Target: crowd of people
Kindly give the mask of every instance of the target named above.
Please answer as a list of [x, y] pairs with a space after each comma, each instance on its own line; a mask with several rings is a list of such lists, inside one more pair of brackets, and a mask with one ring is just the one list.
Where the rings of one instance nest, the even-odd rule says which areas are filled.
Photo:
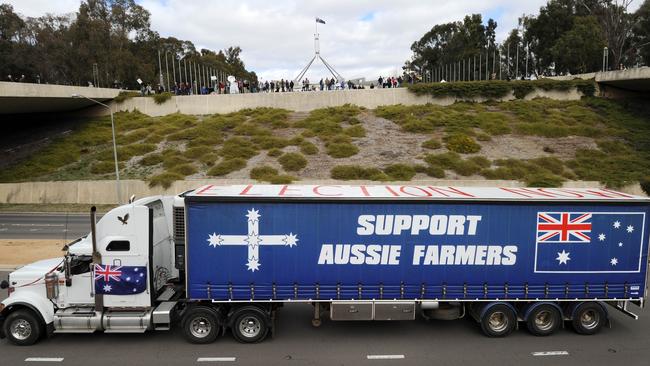
[[[333, 77], [331, 78], [321, 78], [318, 83], [312, 83], [307, 77], [300, 82], [301, 86], [299, 90], [302, 91], [325, 91], [351, 89], [366, 89], [366, 86], [360, 83], [356, 83], [350, 80], [337, 80]], [[288, 79], [282, 79], [280, 80], [268, 80], [259, 82], [258, 89], [261, 92], [272, 93], [298, 91], [295, 81]]]

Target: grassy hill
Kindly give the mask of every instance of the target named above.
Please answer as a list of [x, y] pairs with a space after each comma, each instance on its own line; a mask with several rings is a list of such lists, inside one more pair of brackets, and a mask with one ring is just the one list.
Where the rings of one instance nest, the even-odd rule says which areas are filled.
[[[268, 108], [263, 108], [222, 115], [193, 116], [176, 114], [153, 118], [137, 112], [115, 114], [120, 171], [123, 178], [144, 179], [155, 185], [168, 186], [173, 180], [210, 177], [245, 178], [274, 183], [282, 183], [306, 179], [357, 179], [381, 181], [436, 178], [459, 179], [497, 179], [520, 180], [531, 186], [557, 186], [568, 180], [595, 180], [614, 187], [647, 180], [650, 170], [650, 107], [640, 102], [619, 102], [591, 97], [576, 101], [558, 101], [543, 99], [480, 103], [459, 103], [446, 107], [432, 105], [412, 106], [395, 105], [369, 110], [350, 105], [316, 110], [308, 114]], [[94, 179], [113, 179], [114, 166], [109, 117], [84, 122], [69, 133], [59, 137], [28, 158], [16, 161], [0, 172], [0, 182]]]

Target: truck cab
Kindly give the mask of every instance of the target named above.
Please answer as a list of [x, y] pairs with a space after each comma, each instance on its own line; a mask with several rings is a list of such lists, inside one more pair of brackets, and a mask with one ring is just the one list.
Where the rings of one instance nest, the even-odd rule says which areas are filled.
[[106, 332], [143, 332], [154, 327], [154, 313], [159, 321], [158, 329], [169, 328], [169, 315], [176, 304], [173, 298], [180, 296], [173, 282], [179, 278], [180, 271], [175, 267], [174, 242], [172, 231], [174, 197], [155, 196], [138, 200], [118, 207], [108, 212], [95, 224], [95, 214], [91, 212], [91, 233], [68, 244], [63, 248], [64, 256], [29, 264], [11, 273], [8, 282], [1, 285], [9, 290], [9, 295], [0, 305], [0, 337], [8, 337], [14, 344], [25, 345], [33, 344], [42, 336], [48, 333], [91, 333], [99, 330]]

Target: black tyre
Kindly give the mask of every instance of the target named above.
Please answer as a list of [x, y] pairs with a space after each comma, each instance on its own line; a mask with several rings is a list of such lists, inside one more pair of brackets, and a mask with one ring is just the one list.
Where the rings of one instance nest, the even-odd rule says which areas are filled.
[[13, 343], [20, 346], [25, 346], [35, 344], [40, 337], [44, 326], [38, 316], [33, 311], [24, 309], [26, 310], [18, 310], [11, 313], [4, 322], [4, 332], [7, 338]]
[[235, 311], [232, 316], [232, 325], [231, 329], [234, 337], [237, 341], [244, 343], [254, 343], [259, 342], [265, 338], [268, 332], [268, 316], [260, 309], [253, 307], [246, 307]]
[[218, 336], [220, 331], [220, 327], [217, 316], [211, 309], [202, 307], [189, 308], [183, 318], [183, 332], [185, 337], [189, 342], [197, 344], [206, 344], [215, 341]]
[[528, 316], [527, 321], [527, 328], [533, 335], [540, 336], [548, 336], [555, 332], [560, 326], [562, 322], [562, 316], [559, 310], [551, 304], [543, 304], [535, 307]]
[[575, 310], [573, 314], [572, 325], [577, 334], [590, 335], [597, 333], [607, 321], [607, 317], [605, 312], [599, 304], [592, 302], [587, 302], [579, 305]]
[[507, 306], [503, 304], [498, 304], [489, 307], [484, 313], [481, 319], [481, 327], [484, 334], [490, 337], [503, 337], [508, 335], [515, 329], [517, 320], [515, 313]]

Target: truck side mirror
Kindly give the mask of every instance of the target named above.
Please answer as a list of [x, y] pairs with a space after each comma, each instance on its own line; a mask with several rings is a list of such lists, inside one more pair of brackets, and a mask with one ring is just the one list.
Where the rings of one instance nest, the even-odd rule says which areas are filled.
[[5, 289], [9, 287], [9, 285], [8, 281], [4, 280], [1, 282], [0, 283], [0, 289]]

